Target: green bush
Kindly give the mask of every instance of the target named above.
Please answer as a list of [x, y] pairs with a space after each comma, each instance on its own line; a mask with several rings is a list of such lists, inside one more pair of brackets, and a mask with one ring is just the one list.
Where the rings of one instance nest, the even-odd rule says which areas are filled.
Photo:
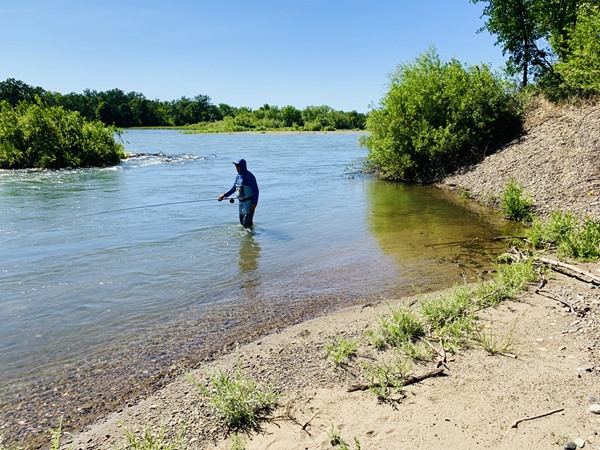
[[40, 168], [59, 169], [113, 165], [118, 164], [124, 155], [122, 144], [115, 142], [115, 129], [98, 122], [87, 122], [79, 113], [65, 110], [61, 107], [50, 107], [37, 103], [21, 103], [14, 108], [6, 102], [0, 102], [0, 168], [5, 169]]
[[367, 130], [370, 134], [361, 139], [361, 143], [369, 149], [369, 164], [385, 179], [429, 182], [438, 179], [462, 166], [480, 161], [490, 150], [520, 132], [520, 105], [510, 83], [493, 74], [487, 65], [465, 68], [458, 60], [442, 63], [434, 48], [416, 58], [414, 64], [401, 64], [391, 78], [389, 90], [380, 103], [380, 107], [372, 111], [367, 118]]

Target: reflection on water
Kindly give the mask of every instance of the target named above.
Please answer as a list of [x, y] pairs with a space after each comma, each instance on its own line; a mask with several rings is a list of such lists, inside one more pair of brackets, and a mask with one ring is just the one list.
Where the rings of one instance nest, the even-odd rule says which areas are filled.
[[241, 232], [238, 264], [239, 266], [239, 274], [242, 288], [245, 292], [248, 299], [253, 299], [257, 297], [257, 291], [260, 284], [260, 276], [258, 272], [261, 247], [259, 243], [254, 236], [254, 232], [245, 230]]
[[460, 274], [472, 279], [479, 275], [489, 264], [490, 255], [498, 246], [493, 242], [493, 238], [507, 234], [516, 234], [515, 225], [493, 216], [488, 210], [461, 202], [455, 193], [436, 188], [374, 181], [365, 187], [369, 201], [368, 226], [383, 252], [387, 254], [396, 261], [405, 278], [412, 278], [411, 273], [423, 278], [415, 283], [427, 287], [432, 280], [437, 286], [443, 280], [457, 280]]

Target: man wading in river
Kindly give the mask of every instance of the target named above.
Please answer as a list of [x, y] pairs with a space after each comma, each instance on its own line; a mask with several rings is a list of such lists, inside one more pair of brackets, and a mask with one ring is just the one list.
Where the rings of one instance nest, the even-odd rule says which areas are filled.
[[259, 198], [259, 189], [255, 177], [251, 172], [247, 170], [246, 162], [243, 158], [234, 162], [238, 174], [231, 189], [217, 198], [219, 202], [230, 195], [235, 192], [239, 202], [239, 216], [240, 224], [246, 228], [253, 228], [253, 217]]

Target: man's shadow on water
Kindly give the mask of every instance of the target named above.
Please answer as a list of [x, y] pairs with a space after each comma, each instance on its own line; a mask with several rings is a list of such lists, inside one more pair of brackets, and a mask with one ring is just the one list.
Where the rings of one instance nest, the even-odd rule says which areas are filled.
[[252, 299], [256, 297], [257, 290], [260, 284], [260, 277], [258, 272], [261, 249], [259, 242], [256, 240], [253, 232], [245, 232], [240, 237], [239, 260], [238, 259], [239, 274], [241, 282], [241, 288], [245, 290], [248, 298]]

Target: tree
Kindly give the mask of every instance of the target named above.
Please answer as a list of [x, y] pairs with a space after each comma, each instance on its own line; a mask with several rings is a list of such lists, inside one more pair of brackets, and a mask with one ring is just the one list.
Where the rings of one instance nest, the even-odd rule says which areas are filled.
[[284, 127], [293, 127], [295, 126], [302, 127], [304, 124], [301, 111], [290, 105], [286, 105], [281, 110], [281, 117], [284, 123]]
[[[544, 81], [544, 85], [557, 86], [562, 82], [560, 75], [553, 69], [556, 61], [563, 62], [569, 58], [573, 49], [571, 43], [581, 9], [590, 6], [598, 6], [598, 0], [471, 0], [472, 3], [486, 3], [482, 16], [487, 16], [487, 21], [480, 31], [486, 30], [497, 36], [497, 44], [503, 45], [503, 54], [509, 54], [508, 66], [509, 72], [522, 74], [521, 83], [524, 88], [529, 82], [530, 76]], [[594, 38], [598, 40], [597, 33]]]
[[[554, 52], [560, 61], [568, 57], [571, 37], [577, 21], [578, 11], [582, 3], [582, 0], [541, 0], [540, 17], [542, 30], [548, 35], [550, 43]], [[585, 4], [585, 0], [583, 0], [583, 4]]]
[[34, 87], [27, 84], [22, 81], [10, 78], [0, 83], [0, 101], [6, 101], [13, 106], [16, 106], [20, 101], [30, 102], [34, 102], [36, 97], [37, 96], [42, 97], [46, 91], [40, 87]]
[[234, 117], [236, 113], [236, 108], [233, 107], [227, 104], [221, 103], [220, 103], [217, 108], [218, 113], [221, 117], [221, 119], [225, 118], [226, 117]]
[[487, 17], [487, 21], [480, 31], [486, 30], [497, 36], [497, 44], [503, 45], [503, 55], [509, 54], [508, 69], [513, 73], [522, 73], [522, 78], [521, 84], [524, 88], [529, 83], [529, 73], [537, 68], [548, 69], [547, 58], [547, 52], [537, 46], [539, 41], [545, 37], [540, 21], [540, 0], [471, 0], [472, 3], [486, 3], [483, 13]]
[[590, 93], [600, 94], [600, 5], [584, 4], [579, 7], [576, 22], [567, 39], [568, 43], [563, 60], [556, 63], [556, 70], [560, 75], [563, 81], [562, 89], [566, 95], [575, 92], [586, 94]]

